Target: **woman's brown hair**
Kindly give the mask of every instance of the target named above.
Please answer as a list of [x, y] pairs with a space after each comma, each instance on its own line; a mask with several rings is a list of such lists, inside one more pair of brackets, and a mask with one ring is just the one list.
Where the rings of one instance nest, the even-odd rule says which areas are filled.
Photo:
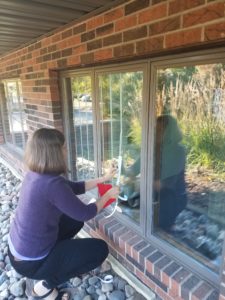
[[66, 164], [65, 159], [63, 153], [63, 147], [65, 140], [64, 135], [59, 131], [55, 129], [46, 128], [42, 128], [35, 131], [32, 136], [30, 140], [27, 144], [25, 152], [25, 162], [30, 170], [39, 173], [50, 173], [61, 174], [66, 172]]

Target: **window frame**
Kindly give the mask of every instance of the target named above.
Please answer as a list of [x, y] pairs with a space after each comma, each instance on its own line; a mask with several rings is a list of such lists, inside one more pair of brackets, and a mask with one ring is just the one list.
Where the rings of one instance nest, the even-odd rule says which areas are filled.
[[[141, 184], [142, 200], [142, 205], [140, 208], [140, 223], [137, 224], [126, 216], [116, 213], [115, 217], [141, 235], [148, 242], [150, 242], [160, 250], [198, 275], [218, 288], [222, 274], [223, 265], [222, 264], [218, 273], [211, 270], [201, 263], [179, 249], [160, 239], [154, 235], [152, 229], [153, 211], [152, 207], [153, 201], [152, 193], [153, 189], [153, 180], [154, 144], [155, 140], [154, 135], [154, 131], [156, 119], [155, 114], [155, 104], [154, 100], [156, 88], [156, 80], [157, 68], [162, 67], [190, 66], [194, 64], [205, 64], [225, 62], [225, 48], [219, 48], [179, 54], [166, 55], [162, 57], [146, 58], [142, 60], [137, 60], [130, 62], [125, 62], [118, 66], [116, 61], [114, 65], [107, 65], [94, 67], [80, 68], [73, 70], [62, 71], [60, 74], [62, 84], [64, 109], [63, 117], [64, 121], [64, 126], [68, 143], [69, 137], [68, 125], [66, 121], [68, 105], [66, 105], [68, 92], [65, 93], [65, 79], [76, 75], [91, 73], [93, 77], [93, 90], [97, 87], [92, 96], [93, 102], [93, 110], [95, 131], [94, 133], [96, 157], [97, 165], [100, 161], [100, 151], [101, 147], [100, 132], [98, 126], [99, 115], [98, 90], [98, 76], [96, 75], [121, 71], [128, 72], [142, 66], [144, 71], [143, 82], [143, 120], [142, 143], [141, 153], [142, 161], [141, 169], [143, 180]], [[225, 253], [225, 239], [223, 243], [222, 257], [224, 257]], [[146, 214], [149, 210], [149, 215]], [[98, 171], [96, 174], [100, 175]]]
[[[152, 141], [154, 146], [155, 141], [154, 132], [156, 119], [155, 114], [154, 99], [156, 91], [156, 86], [157, 68], [169, 68], [183, 66], [191, 66], [194, 64], [198, 65], [202, 64], [219, 63], [225, 62], [225, 54], [224, 49], [217, 49], [213, 51], [195, 52], [191, 54], [177, 55], [169, 56], [162, 58], [155, 58], [149, 61], [150, 75], [151, 73], [150, 82], [151, 87], [150, 96], [150, 104], [151, 108], [149, 112], [149, 116], [152, 121], [149, 122], [149, 135], [148, 139]], [[147, 227], [147, 239], [157, 246], [162, 251], [167, 253], [177, 261], [184, 265], [189, 269], [208, 281], [209, 281], [218, 287], [222, 274], [223, 265], [221, 265], [218, 273], [211, 270], [204, 265], [199, 261], [195, 260], [195, 259], [174, 246], [171, 245], [165, 241], [154, 235], [153, 230], [153, 213]], [[149, 147], [149, 161], [151, 162], [147, 177], [151, 179], [151, 184], [147, 186], [150, 197], [147, 208], [148, 210], [152, 210], [153, 204], [152, 189], [153, 175], [154, 147]], [[222, 253], [223, 258], [225, 254], [225, 240], [224, 238]]]
[[[1, 111], [2, 121], [4, 140], [6, 145], [10, 148], [18, 153], [18, 154], [23, 155], [26, 143], [25, 137], [25, 133], [23, 124], [22, 111], [20, 98], [23, 97], [22, 91], [21, 80], [18, 78], [10, 78], [12, 79], [7, 79], [0, 81], [3, 85], [4, 95], [4, 100], [3, 98], [0, 104], [1, 106]], [[21, 130], [22, 136], [22, 143], [23, 147], [21, 148], [16, 145], [15, 134], [13, 128], [12, 129], [12, 143], [11, 143], [7, 140], [5, 122], [6, 118], [8, 118], [8, 122], [10, 123], [11, 122], [12, 124], [12, 113], [11, 109], [9, 110], [8, 104], [8, 100], [9, 98], [7, 84], [11, 82], [16, 83], [16, 91], [17, 95], [19, 112], [20, 118], [22, 122], [21, 124], [22, 132]], [[3, 110], [4, 112], [4, 104], [7, 111], [7, 115], [4, 115]], [[21, 88], [21, 92], [20, 94], [20, 90]]]

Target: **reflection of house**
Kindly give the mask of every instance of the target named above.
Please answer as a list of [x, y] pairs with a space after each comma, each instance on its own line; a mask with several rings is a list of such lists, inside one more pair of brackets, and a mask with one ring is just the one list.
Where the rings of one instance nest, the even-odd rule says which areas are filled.
[[[86, 225], [85, 229], [90, 235], [102, 237], [108, 241], [112, 255], [142, 282], [153, 290], [163, 299], [218, 299], [220, 293], [220, 300], [225, 300], [224, 256], [217, 270], [210, 270], [212, 262], [208, 261], [209, 269], [206, 265], [204, 258], [193, 258], [192, 250], [187, 251], [172, 240], [168, 243], [163, 236], [153, 234], [152, 191], [152, 175], [154, 123], [154, 95], [157, 78], [157, 68], [162, 70], [179, 65], [218, 63], [224, 62], [224, 50], [219, 47], [224, 44], [224, 1], [184, 1], [180, 0], [152, 1], [130, 0], [126, 1], [84, 1], [92, 4], [85, 6], [81, 0], [79, 6], [84, 6], [86, 12], [104, 2], [108, 3], [107, 7], [85, 15], [73, 22], [69, 23], [76, 15], [81, 16], [80, 10], [68, 18], [68, 24], [59, 23], [49, 9], [50, 1], [46, 4], [42, 0], [43, 12], [47, 5], [49, 14], [45, 16], [42, 26], [35, 26], [40, 37], [34, 36], [30, 40], [26, 40], [27, 44], [16, 49], [15, 43], [10, 49], [10, 40], [1, 44], [1, 27], [0, 38], [0, 100], [1, 104], [0, 133], [0, 155], [15, 167], [22, 172], [22, 149], [27, 137], [25, 131], [21, 131], [22, 144], [16, 142], [14, 128], [10, 128], [12, 113], [7, 107], [9, 99], [2, 86], [9, 81], [20, 82], [25, 109], [18, 107], [21, 113], [26, 112], [26, 120], [20, 117], [19, 122], [32, 131], [43, 126], [59, 128], [67, 134], [71, 165], [76, 165], [76, 154], [83, 155], [85, 159], [95, 160], [97, 167], [101, 160], [101, 140], [108, 140], [104, 150], [111, 151], [109, 136], [110, 131], [109, 122], [103, 127], [100, 113], [105, 109], [99, 105], [102, 94], [107, 93], [108, 98], [113, 91], [105, 84], [112, 78], [107, 74], [141, 74], [141, 79], [137, 76], [136, 81], [127, 83], [128, 88], [133, 87], [132, 93], [141, 86], [143, 98], [143, 110], [142, 115], [143, 129], [142, 150], [143, 159], [140, 213], [140, 222], [138, 223], [126, 215], [116, 215], [106, 220], [102, 214]], [[93, 103], [93, 125], [87, 119], [85, 124], [74, 124], [71, 78], [85, 75], [89, 76], [92, 81], [88, 91], [92, 91], [91, 101], [83, 98], [82, 105], [87, 101], [89, 106]], [[118, 149], [120, 127], [111, 134]], [[61, 12], [65, 21], [68, 8], [64, 7]], [[122, 99], [124, 95], [116, 84], [117, 94]], [[66, 25], [54, 31], [49, 32], [54, 26]], [[102, 85], [99, 84], [101, 75], [107, 79]], [[221, 97], [215, 94], [215, 106]], [[48, 17], [53, 27], [50, 28], [46, 21]], [[52, 10], [58, 5], [52, 1]], [[215, 208], [209, 207], [212, 215]], [[33, 26], [28, 31], [30, 36]], [[224, 115], [224, 107], [220, 116]]]

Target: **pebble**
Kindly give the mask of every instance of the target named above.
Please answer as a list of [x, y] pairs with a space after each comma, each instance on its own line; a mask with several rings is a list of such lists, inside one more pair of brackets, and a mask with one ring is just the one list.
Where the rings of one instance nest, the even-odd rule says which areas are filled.
[[[21, 184], [21, 180], [14, 176], [9, 169], [0, 162], [0, 224], [1, 222], [0, 231], [0, 300], [27, 300], [25, 293], [25, 279], [12, 268], [9, 258], [7, 254], [8, 250], [7, 242], [10, 224], [14, 216], [18, 201]], [[82, 275], [82, 277], [71, 278], [68, 290], [72, 293], [72, 300], [128, 300], [145, 299], [142, 295], [138, 294], [133, 287], [132, 287], [122, 278], [115, 274], [109, 262], [105, 261], [102, 265], [89, 273]], [[112, 283], [102, 283], [100, 279], [109, 274], [113, 276], [114, 282]], [[212, 235], [214, 228], [212, 228], [211, 233]]]

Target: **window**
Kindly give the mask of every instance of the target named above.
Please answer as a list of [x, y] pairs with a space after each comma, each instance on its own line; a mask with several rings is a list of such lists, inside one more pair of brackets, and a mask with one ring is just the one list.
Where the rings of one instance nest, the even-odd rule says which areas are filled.
[[[64, 81], [70, 81], [67, 98], [72, 104], [74, 135], [70, 129], [67, 134], [70, 140], [75, 136], [75, 141], [72, 145], [76, 153], [76, 161], [73, 165], [76, 169], [76, 173], [80, 179], [92, 178], [96, 174], [100, 175], [112, 164], [118, 166], [118, 174], [113, 181], [120, 184], [121, 189], [116, 216], [140, 232], [155, 245], [185, 263], [208, 280], [218, 283], [218, 275], [220, 270], [225, 230], [225, 128], [225, 58], [223, 52], [215, 50], [215, 54], [204, 54], [182, 55], [172, 58], [146, 60], [142, 63], [124, 64], [120, 66], [102, 67], [63, 74]], [[64, 122], [67, 128], [67, 115]]]
[[153, 204], [154, 218], [153, 233], [160, 239], [169, 243], [183, 252], [185, 252], [211, 269], [217, 272], [222, 264], [222, 251], [225, 229], [225, 115], [225, 63], [206, 63], [171, 67], [157, 67], [156, 74], [156, 89], [155, 98], [156, 104], [155, 121], [154, 170], [153, 193]]
[[67, 105], [67, 112], [70, 116], [69, 121], [70, 124], [68, 132], [69, 138], [71, 144], [70, 151], [70, 163], [71, 173], [74, 179], [83, 180], [93, 178], [97, 174], [102, 175], [113, 165], [118, 168], [117, 176], [113, 179], [114, 183], [120, 184], [121, 188], [121, 193], [119, 197], [117, 211], [137, 223], [140, 222], [141, 182], [141, 162], [143, 91], [144, 71], [140, 66], [137, 70], [132, 67], [130, 71], [124, 70], [112, 70], [105, 72], [100, 70], [87, 72], [88, 73], [78, 72], [73, 74], [64, 81], [69, 82], [67, 90], [67, 97], [72, 99]]
[[27, 133], [26, 118], [24, 105], [23, 101], [21, 88], [21, 84], [19, 80], [4, 81], [5, 95], [5, 99], [3, 99], [2, 107], [3, 115], [3, 122], [4, 134], [6, 143], [8, 143], [14, 146], [18, 149], [24, 149], [27, 138]]

